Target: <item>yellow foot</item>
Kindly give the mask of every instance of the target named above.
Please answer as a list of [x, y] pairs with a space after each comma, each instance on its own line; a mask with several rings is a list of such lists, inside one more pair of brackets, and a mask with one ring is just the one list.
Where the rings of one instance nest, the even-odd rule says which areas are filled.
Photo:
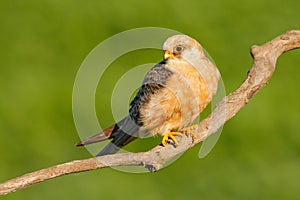
[[197, 133], [196, 135], [193, 131], [197, 129], [198, 127], [198, 125], [192, 125], [192, 126], [181, 129], [181, 132], [185, 133], [187, 136], [191, 136], [192, 138], [192, 142], [193, 142], [197, 139], [198, 139]]
[[182, 136], [182, 134], [178, 132], [170, 132], [168, 133], [163, 136], [162, 143], [163, 146], [166, 146], [169, 140], [169, 138], [173, 141], [176, 146], [180, 145], [179, 144], [175, 137], [176, 136]]

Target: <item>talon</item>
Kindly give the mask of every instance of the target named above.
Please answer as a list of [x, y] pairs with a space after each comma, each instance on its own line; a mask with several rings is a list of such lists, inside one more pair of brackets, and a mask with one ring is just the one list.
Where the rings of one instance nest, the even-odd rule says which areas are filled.
[[166, 146], [170, 138], [172, 140], [177, 147], [179, 144], [176, 138], [174, 137], [176, 136], [180, 136], [181, 138], [182, 134], [178, 132], [170, 132], [168, 133], [163, 136], [162, 143], [163, 146]]
[[198, 128], [198, 125], [192, 125], [192, 126], [185, 128], [184, 127], [181, 131], [187, 135], [187, 136], [191, 136], [192, 138], [192, 142], [194, 142], [197, 138], [198, 140], [198, 135], [193, 132], [194, 130]]

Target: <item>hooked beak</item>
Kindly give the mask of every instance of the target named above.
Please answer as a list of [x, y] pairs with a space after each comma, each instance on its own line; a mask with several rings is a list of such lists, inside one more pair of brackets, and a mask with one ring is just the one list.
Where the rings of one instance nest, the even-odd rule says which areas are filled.
[[170, 59], [174, 58], [174, 54], [171, 52], [167, 50], [165, 50], [164, 53], [164, 59], [166, 60], [170, 58]]

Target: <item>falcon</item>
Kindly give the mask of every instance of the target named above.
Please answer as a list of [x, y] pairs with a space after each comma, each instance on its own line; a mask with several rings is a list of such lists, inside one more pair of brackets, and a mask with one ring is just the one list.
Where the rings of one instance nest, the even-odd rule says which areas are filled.
[[163, 45], [164, 55], [164, 59], [153, 67], [146, 75], [135, 97], [130, 104], [130, 108], [127, 116], [120, 121], [108, 127], [101, 132], [75, 144], [81, 146], [110, 139], [112, 140], [106, 147], [95, 156], [99, 156], [116, 153], [121, 148], [136, 139], [150, 134], [153, 136], [162, 135], [162, 145], [166, 146], [168, 142], [172, 142], [176, 145], [180, 145], [174, 136], [182, 136], [182, 131], [196, 140], [197, 136], [191, 129], [184, 128], [192, 125], [195, 120], [199, 115], [211, 101], [213, 96], [217, 91], [220, 74], [217, 68], [209, 58], [207, 57], [203, 48], [196, 40], [186, 35], [174, 35], [166, 40]]

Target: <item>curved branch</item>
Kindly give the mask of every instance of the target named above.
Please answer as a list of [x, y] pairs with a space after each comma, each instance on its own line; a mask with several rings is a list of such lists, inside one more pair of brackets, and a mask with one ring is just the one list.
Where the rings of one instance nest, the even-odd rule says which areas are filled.
[[82, 160], [77, 160], [54, 166], [30, 173], [24, 175], [0, 184], [0, 195], [4, 195], [22, 188], [57, 177], [73, 173], [97, 169], [106, 167], [119, 166], [127, 166], [131, 165], [138, 166], [143, 166], [152, 171], [157, 171], [170, 159], [194, 146], [215, 132], [237, 113], [263, 86], [265, 86], [273, 74], [275, 67], [277, 58], [283, 53], [293, 49], [300, 48], [300, 30], [291, 30], [279, 36], [267, 43], [261, 46], [254, 45], [251, 49], [251, 53], [254, 61], [246, 79], [237, 90], [222, 99], [210, 115], [199, 123], [198, 128], [194, 131], [199, 135], [198, 139], [192, 142], [190, 137], [183, 136], [180, 140], [180, 145], [176, 148], [170, 144], [165, 147], [157, 146], [147, 152], [135, 153], [124, 153], [104, 156]]

